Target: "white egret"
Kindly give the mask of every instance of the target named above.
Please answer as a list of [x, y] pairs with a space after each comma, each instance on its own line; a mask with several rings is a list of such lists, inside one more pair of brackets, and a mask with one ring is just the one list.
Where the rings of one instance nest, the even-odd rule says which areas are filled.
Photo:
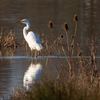
[[[27, 32], [27, 31], [30, 27], [30, 21], [28, 19], [24, 19], [20, 21], [22, 23], [26, 25], [23, 29], [23, 35], [31, 50], [31, 52], [34, 50], [40, 51], [43, 47], [42, 46], [39, 36], [35, 33], [31, 31]], [[36, 53], [35, 56], [37, 56]]]

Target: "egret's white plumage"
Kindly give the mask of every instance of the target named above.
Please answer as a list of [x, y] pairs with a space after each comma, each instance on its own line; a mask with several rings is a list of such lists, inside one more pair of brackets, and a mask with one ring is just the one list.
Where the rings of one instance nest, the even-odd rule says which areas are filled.
[[26, 24], [26, 25], [23, 29], [23, 35], [29, 46], [31, 50], [35, 50], [39, 51], [43, 48], [41, 43], [40, 40], [39, 36], [35, 33], [31, 31], [29, 32], [26, 31], [30, 28], [30, 23], [28, 19], [24, 19], [20, 21], [22, 22], [20, 23]]

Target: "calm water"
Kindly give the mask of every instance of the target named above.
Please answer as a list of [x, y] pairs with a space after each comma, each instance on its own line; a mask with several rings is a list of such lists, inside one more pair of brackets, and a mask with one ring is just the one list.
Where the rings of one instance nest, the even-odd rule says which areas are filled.
[[[78, 25], [78, 30], [76, 38], [77, 42], [79, 42], [86, 53], [87, 54], [89, 53], [86, 48], [85, 42], [86, 38], [91, 36], [92, 35], [98, 38], [97, 41], [98, 46], [98, 50], [97, 54], [98, 56], [100, 55], [99, 50], [100, 52], [99, 44], [100, 46], [100, 32], [100, 12], [99, 14], [100, 6], [100, 1], [98, 0], [48, 0], [41, 0], [43, 1], [37, 0], [1, 0], [0, 3], [0, 28], [3, 28], [4, 33], [5, 32], [9, 32], [9, 30], [14, 29], [15, 34], [17, 39], [19, 43], [21, 43], [23, 39], [22, 30], [24, 26], [25, 25], [20, 24], [16, 24], [15, 21], [21, 19], [25, 18], [29, 19], [31, 23], [31, 27], [30, 30], [32, 30], [40, 35], [43, 33], [48, 40], [50, 42], [54, 40], [53, 36], [47, 26], [48, 22], [48, 21], [52, 21], [54, 25], [54, 31], [58, 37], [61, 34], [65, 35], [64, 31], [62, 29], [62, 23], [67, 22], [69, 26], [69, 31], [70, 37], [74, 32], [74, 25], [73, 18], [74, 14], [77, 14], [79, 18]], [[0, 95], [3, 95], [9, 93], [13, 91], [13, 87], [17, 85], [26, 86], [28, 89], [28, 84], [30, 84], [34, 75], [31, 73], [35, 72], [35, 78], [40, 77], [47, 75], [51, 77], [53, 76], [57, 77], [57, 73], [56, 66], [58, 66], [59, 67], [61, 63], [66, 64], [66, 60], [63, 58], [59, 60], [62, 62], [59, 62], [58, 58], [39, 58], [37, 62], [33, 59], [33, 63], [31, 60], [31, 57], [26, 57], [26, 55], [23, 51], [21, 47], [18, 47], [14, 53], [13, 52], [9, 50], [8, 52], [0, 52], [0, 55], [13, 55], [16, 57], [12, 58], [7, 58], [5, 57], [0, 59]], [[66, 41], [65, 37], [63, 41]]]

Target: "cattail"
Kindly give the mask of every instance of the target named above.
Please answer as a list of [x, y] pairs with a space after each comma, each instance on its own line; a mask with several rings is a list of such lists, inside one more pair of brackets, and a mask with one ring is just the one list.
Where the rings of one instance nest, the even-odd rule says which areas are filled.
[[49, 21], [48, 26], [49, 28], [53, 28], [53, 24], [52, 21]]
[[73, 19], [76, 23], [78, 20], [78, 18], [76, 14], [75, 14]]
[[65, 21], [63, 28], [66, 32], [67, 31], [69, 30], [68, 25]]

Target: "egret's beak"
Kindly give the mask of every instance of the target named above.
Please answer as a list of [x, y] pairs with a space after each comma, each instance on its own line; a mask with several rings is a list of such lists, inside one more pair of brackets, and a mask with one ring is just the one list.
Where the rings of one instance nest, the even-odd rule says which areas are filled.
[[22, 21], [23, 20], [19, 20], [15, 21], [15, 23], [21, 23]]

